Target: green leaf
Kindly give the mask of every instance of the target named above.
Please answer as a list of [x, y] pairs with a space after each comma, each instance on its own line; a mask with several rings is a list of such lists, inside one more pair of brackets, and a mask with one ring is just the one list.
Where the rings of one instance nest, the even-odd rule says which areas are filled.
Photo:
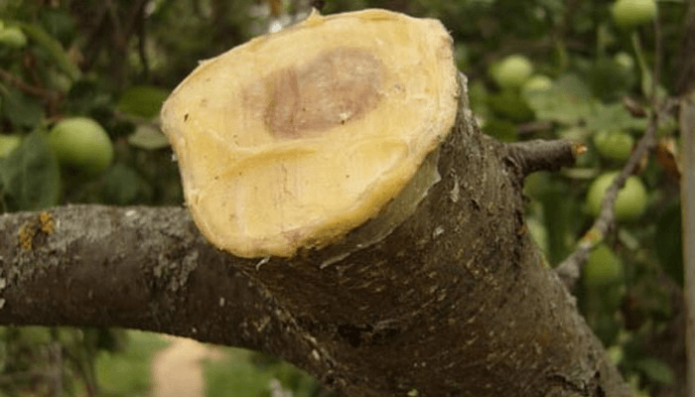
[[644, 131], [647, 126], [647, 120], [643, 118], [639, 119], [632, 116], [621, 103], [617, 103], [606, 105], [599, 103], [595, 103], [592, 107], [591, 116], [587, 124], [587, 129], [594, 131], [607, 130], [615, 131], [618, 130], [635, 130]]
[[117, 163], [108, 170], [104, 176], [103, 197], [105, 203], [119, 205], [130, 205], [150, 199], [151, 195], [151, 189], [143, 179], [135, 170], [121, 163]]
[[22, 127], [35, 128], [43, 117], [43, 108], [40, 102], [34, 98], [27, 96], [19, 90], [11, 90], [7, 92], [3, 109], [3, 115], [17, 128]]
[[151, 333], [136, 331], [127, 331], [128, 343], [126, 350], [119, 354], [105, 354], [99, 355], [96, 361], [95, 369], [102, 396], [146, 396], [151, 388], [151, 362], [155, 353], [168, 345], [167, 341], [159, 335]]
[[154, 150], [164, 148], [169, 146], [169, 142], [166, 137], [162, 134], [160, 130], [151, 125], [146, 124], [138, 125], [134, 133], [128, 136], [127, 140], [130, 145], [143, 149]]
[[518, 91], [512, 90], [505, 90], [500, 93], [488, 96], [487, 100], [488, 106], [497, 114], [510, 120], [516, 122], [522, 122], [532, 120], [534, 115], [533, 112], [528, 106], [525, 100], [523, 100]]
[[46, 51], [53, 59], [56, 63], [56, 66], [66, 74], [73, 80], [78, 80], [81, 76], [81, 72], [77, 66], [70, 60], [66, 52], [58, 40], [55, 39], [43, 30], [40, 26], [35, 24], [21, 23], [19, 25], [27, 36], [28, 36]]
[[636, 362], [635, 366], [643, 372], [647, 377], [656, 382], [667, 384], [672, 384], [674, 380], [674, 374], [667, 364], [662, 361], [655, 358], [646, 358]]
[[105, 81], [90, 77], [75, 82], [71, 86], [67, 96], [66, 101], [70, 106], [71, 114], [93, 115], [103, 111], [103, 109], [107, 109], [110, 115], [113, 110], [113, 105], [112, 98], [108, 90], [105, 86]]
[[5, 134], [0, 134], [0, 158], [4, 157], [8, 155], [15, 149], [19, 147], [22, 139], [20, 135], [16, 134], [7, 135]]
[[578, 77], [572, 74], [568, 74], [558, 78], [550, 89], [542, 91], [527, 91], [522, 93], [531, 109], [536, 113], [536, 117], [541, 120], [549, 120], [569, 124], [573, 124], [588, 118], [591, 114], [591, 103], [596, 100], [592, 98], [590, 90], [584, 82]]
[[210, 361], [204, 363], [204, 374], [207, 387], [207, 396], [212, 397], [218, 397], [227, 396], [230, 390], [235, 390], [238, 397], [252, 397], [261, 396], [267, 391], [268, 385], [273, 378], [273, 374], [268, 371], [260, 371], [253, 366], [249, 361], [249, 357], [251, 353], [240, 349], [227, 349], [228, 353], [222, 360]]
[[128, 89], [121, 97], [116, 108], [121, 112], [149, 119], [156, 116], [158, 114], [163, 103], [169, 95], [169, 91], [157, 87], [149, 86], [135, 86]]
[[606, 101], [614, 100], [619, 98], [626, 93], [635, 83], [636, 79], [635, 72], [627, 71], [611, 58], [599, 58], [593, 65], [589, 74], [588, 79], [595, 94], [599, 97]]
[[657, 222], [655, 237], [655, 246], [657, 257], [665, 273], [682, 286], [684, 285], [684, 268], [682, 238], [682, 228], [681, 207], [679, 203], [669, 206]]
[[37, 130], [26, 137], [20, 147], [15, 150], [6, 158], [0, 171], [0, 175], [9, 210], [13, 211], [30, 210], [37, 210], [53, 206], [58, 203], [60, 191], [60, 176], [58, 162], [48, 145], [47, 138], [43, 131]]
[[62, 43], [70, 43], [74, 38], [76, 34], [75, 20], [73, 18], [68, 8], [69, 7], [43, 7], [40, 18], [47, 33]]

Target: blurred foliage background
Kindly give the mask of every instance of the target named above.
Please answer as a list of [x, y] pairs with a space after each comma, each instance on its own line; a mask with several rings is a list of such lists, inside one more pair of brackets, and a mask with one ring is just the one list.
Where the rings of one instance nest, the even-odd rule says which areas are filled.
[[[329, 0], [310, 3], [302, 0], [0, 0], [0, 212], [34, 210], [70, 203], [100, 203], [114, 205], [181, 205], [183, 198], [177, 168], [168, 145], [158, 129], [158, 112], [164, 98], [200, 62], [257, 36], [299, 20], [313, 4], [325, 14], [378, 7], [441, 20], [453, 36], [457, 66], [468, 76], [472, 106], [484, 132], [503, 141], [567, 138], [585, 142], [589, 148], [575, 167], [556, 173], [535, 173], [526, 183], [528, 229], [553, 267], [568, 256], [594, 221], [603, 191], [598, 181], [624, 166], [659, 102], [684, 90], [683, 69], [694, 56], [681, 53], [687, 4], [678, 0], [596, 0]], [[684, 396], [683, 269], [680, 216], [677, 120], [670, 116], [659, 125], [657, 150], [642, 159], [638, 171], [621, 199], [617, 226], [594, 251], [575, 292], [581, 310], [639, 396]], [[0, 328], [0, 395], [146, 396], [151, 390], [149, 366], [154, 353], [168, 344], [162, 337], [132, 331], [36, 327]], [[225, 349], [225, 358], [205, 366], [208, 396], [329, 396], [313, 380], [289, 365], [264, 355]], [[78, 120], [81, 128], [64, 122]]]

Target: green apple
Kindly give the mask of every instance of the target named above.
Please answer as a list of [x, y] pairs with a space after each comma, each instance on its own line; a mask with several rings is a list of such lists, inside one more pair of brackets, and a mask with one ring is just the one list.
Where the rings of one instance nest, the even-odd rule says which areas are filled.
[[546, 91], [550, 89], [553, 84], [553, 80], [547, 76], [543, 75], [533, 75], [524, 83], [522, 88], [524, 92], [531, 91]]
[[611, 284], [620, 280], [623, 274], [623, 264], [620, 258], [612, 252], [610, 248], [604, 244], [600, 244], [592, 251], [582, 271], [584, 284], [589, 287], [596, 287]]
[[67, 75], [52, 68], [46, 70], [47, 82], [48, 87], [54, 90], [59, 91], [63, 93], [67, 93], [71, 89], [73, 82]]
[[604, 157], [620, 161], [625, 161], [630, 157], [634, 140], [631, 135], [623, 131], [612, 131], [604, 130], [599, 132], [595, 135], [593, 140], [596, 147], [600, 154]]
[[634, 70], [635, 62], [634, 58], [629, 54], [625, 52], [619, 52], [613, 56], [613, 60], [622, 70], [627, 72]]
[[[640, 217], [644, 213], [647, 203], [647, 193], [643, 184], [637, 176], [632, 176], [627, 179], [625, 184], [618, 194], [615, 204], [615, 215], [617, 220], [624, 221], [634, 220]], [[618, 176], [618, 172], [609, 172], [603, 174], [596, 178], [589, 188], [586, 205], [588, 212], [594, 216], [598, 216], [600, 212], [603, 199], [606, 191], [613, 181]]]
[[491, 74], [496, 83], [502, 88], [519, 88], [529, 79], [533, 72], [533, 66], [530, 60], [523, 55], [515, 54], [505, 58], [491, 70]]
[[11, 152], [21, 143], [21, 139], [19, 135], [0, 135], [0, 158], [7, 156]]
[[612, 13], [614, 21], [619, 27], [627, 29], [652, 21], [656, 17], [657, 11], [657, 5], [655, 0], [617, 0], [612, 7]]
[[614, 345], [607, 349], [606, 348], [606, 352], [609, 359], [612, 364], [617, 366], [621, 363], [624, 358], [625, 354], [622, 346], [620, 345]]
[[4, 45], [13, 48], [21, 48], [25, 46], [27, 42], [27, 39], [24, 33], [18, 28], [14, 27], [5, 28], [0, 31], [0, 46]]
[[67, 118], [55, 125], [49, 133], [49, 142], [52, 148], [61, 164], [76, 168], [88, 174], [94, 175], [103, 171], [111, 164], [114, 154], [112, 142], [104, 129], [93, 119], [83, 117]]

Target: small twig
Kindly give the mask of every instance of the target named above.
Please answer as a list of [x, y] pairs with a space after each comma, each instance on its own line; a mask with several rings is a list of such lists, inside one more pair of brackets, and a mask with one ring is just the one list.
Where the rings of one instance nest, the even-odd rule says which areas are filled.
[[43, 99], [50, 100], [54, 100], [55, 97], [60, 95], [59, 93], [51, 91], [38, 87], [31, 85], [16, 77], [11, 74], [3, 69], [0, 69], [0, 78], [6, 81], [23, 92], [30, 95]]
[[137, 26], [138, 50], [139, 57], [142, 63], [143, 67], [143, 73], [146, 79], [149, 78], [150, 68], [149, 64], [149, 60], [147, 56], [146, 45], [146, 20], [144, 11], [144, 7], [141, 7], [139, 12], [137, 16], [138, 21]]
[[105, 27], [108, 17], [109, 5], [105, 2], [101, 3], [102, 8], [99, 11], [99, 15], [97, 18], [97, 22], [93, 30], [87, 35], [88, 39], [83, 51], [86, 61], [82, 63], [84, 70], [89, 70], [96, 61], [101, 50], [101, 46], [105, 36], [102, 31]]
[[111, 0], [106, 0], [106, 4], [108, 5], [108, 16], [111, 22], [112, 27], [114, 32], [112, 39], [118, 50], [121, 51], [125, 48], [125, 42], [122, 33], [123, 32], [116, 8]]
[[564, 166], [569, 166], [574, 165], [577, 156], [585, 152], [586, 148], [583, 144], [564, 140], [533, 140], [511, 143], [507, 145], [509, 153], [507, 160], [511, 161], [517, 168], [523, 177], [534, 172], [546, 170], [551, 171], [557, 170]]
[[43, 88], [31, 85], [0, 68], [0, 79], [4, 80], [21, 91], [27, 94], [43, 100], [46, 107], [47, 116], [50, 117], [56, 114], [59, 107], [60, 101], [64, 98], [64, 94], [62, 92], [47, 90]]
[[620, 190], [629, 176], [634, 172], [643, 156], [654, 147], [657, 128], [674, 110], [678, 102], [669, 97], [659, 111], [652, 115], [644, 135], [620, 173], [615, 179], [607, 190], [602, 202], [600, 214], [590, 229], [580, 240], [577, 250], [556, 268], [556, 272], [567, 287], [572, 290], [581, 273], [581, 268], [588, 258], [590, 251], [601, 241], [614, 225], [615, 219], [614, 204]]
[[662, 52], [660, 24], [658, 17], [654, 19], [655, 39], [655, 64], [652, 76], [652, 82], [650, 100], [655, 111], [650, 118], [649, 123], [644, 135], [618, 176], [612, 183], [606, 192], [601, 205], [601, 212], [590, 229], [580, 240], [577, 250], [556, 268], [557, 273], [568, 289], [572, 289], [580, 276], [582, 267], [588, 258], [591, 251], [607, 234], [615, 224], [615, 216], [614, 205], [620, 190], [629, 176], [633, 174], [642, 158], [654, 148], [656, 141], [656, 132], [661, 122], [669, 116], [679, 103], [674, 99], [666, 98], [662, 107], [658, 102], [657, 88], [661, 75], [661, 62]]
[[651, 95], [651, 99], [652, 105], [654, 109], [658, 109], [658, 98], [657, 91], [658, 83], [661, 79], [662, 52], [662, 41], [660, 24], [659, 19], [659, 15], [658, 12], [655, 19], [654, 17], [655, 45], [655, 54], [653, 76], [652, 80]]
[[84, 70], [89, 70], [96, 63], [106, 41], [107, 33], [107, 24], [110, 23], [113, 30], [110, 38], [115, 45], [118, 53], [123, 53], [127, 48], [128, 39], [138, 26], [138, 12], [143, 10], [147, 0], [139, 0], [133, 3], [125, 19], [125, 23], [121, 23], [114, 4], [110, 0], [101, 3], [102, 7], [99, 11], [99, 15], [95, 27], [88, 36], [87, 44], [84, 51], [86, 60], [83, 64]]
[[566, 0], [564, 11], [562, 17], [562, 21], [559, 26], [553, 26], [553, 38], [555, 42], [564, 42], [567, 31], [569, 26], [572, 26], [572, 22], [574, 21], [574, 17], [582, 2], [581, 0]]
[[144, 23], [144, 11], [147, 0], [139, 0], [133, 3], [129, 12], [123, 28], [122, 32], [126, 41], [133, 33], [134, 29], [138, 28], [141, 17]]

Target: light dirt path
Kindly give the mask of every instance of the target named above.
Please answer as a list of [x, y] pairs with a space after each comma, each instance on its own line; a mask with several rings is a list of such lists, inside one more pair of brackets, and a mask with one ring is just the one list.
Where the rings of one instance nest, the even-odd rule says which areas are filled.
[[205, 397], [205, 386], [203, 372], [202, 360], [208, 358], [212, 359], [219, 357], [219, 353], [211, 347], [190, 339], [165, 336], [171, 342], [169, 346], [155, 355], [152, 364], [153, 390], [152, 397]]

